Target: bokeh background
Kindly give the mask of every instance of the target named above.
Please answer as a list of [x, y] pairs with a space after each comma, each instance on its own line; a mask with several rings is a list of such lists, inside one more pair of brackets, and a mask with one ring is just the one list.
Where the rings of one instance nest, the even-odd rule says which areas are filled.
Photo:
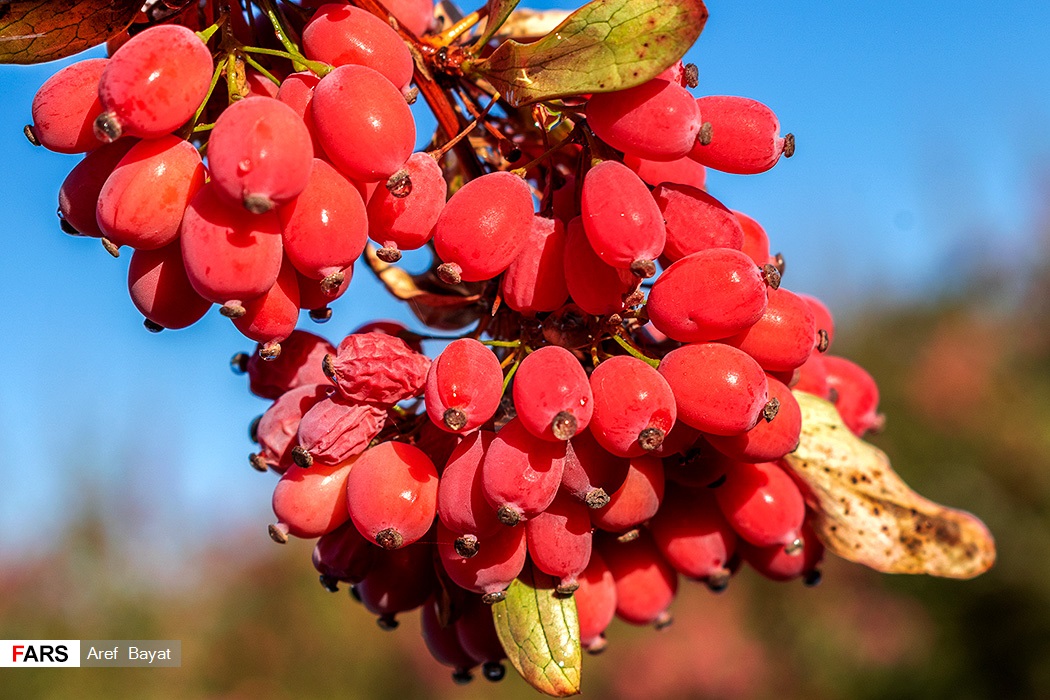
[[[785, 286], [822, 297], [838, 317], [837, 352], [863, 363], [880, 382], [888, 428], [873, 439], [912, 485], [931, 498], [978, 513], [997, 536], [1000, 562], [989, 574], [970, 582], [884, 576], [832, 559], [818, 588], [768, 583], [746, 570], [721, 596], [684, 584], [674, 609], [677, 623], [661, 633], [614, 623], [607, 653], [584, 660], [584, 696], [631, 698], [1050, 698], [1050, 128], [1050, 4], [1027, 2], [725, 2], [711, 0], [709, 24], [688, 58], [700, 66], [699, 94], [743, 94], [769, 104], [798, 140], [797, 154], [762, 176], [710, 175], [710, 192], [761, 221], [788, 264]], [[0, 212], [0, 335], [5, 343], [0, 404], [0, 638], [182, 639], [183, 668], [4, 672], [2, 694], [11, 697], [169, 697], [274, 698], [535, 697], [513, 673], [498, 687], [479, 679], [462, 689], [426, 654], [411, 615], [396, 633], [384, 633], [348, 596], [324, 593], [309, 563], [310, 543], [275, 546], [266, 535], [273, 478], [248, 467], [247, 423], [266, 407], [228, 367], [228, 357], [251, 346], [217, 313], [188, 330], [150, 335], [126, 295], [126, 256], [114, 261], [95, 242], [62, 235], [55, 215], [56, 191], [77, 159], [32, 148], [21, 134], [35, 89], [62, 64], [0, 67], [0, 147], [5, 156]], [[327, 327], [302, 324], [335, 340], [372, 317], [412, 321], [406, 310], [386, 300], [366, 270], [360, 270]]]

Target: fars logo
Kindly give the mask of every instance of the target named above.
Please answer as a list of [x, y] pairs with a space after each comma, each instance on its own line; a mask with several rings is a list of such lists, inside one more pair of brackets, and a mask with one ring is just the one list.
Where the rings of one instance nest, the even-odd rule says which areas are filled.
[[80, 667], [80, 640], [3, 640], [0, 644], [0, 667], [18, 668], [49, 667], [63, 666], [68, 667]]

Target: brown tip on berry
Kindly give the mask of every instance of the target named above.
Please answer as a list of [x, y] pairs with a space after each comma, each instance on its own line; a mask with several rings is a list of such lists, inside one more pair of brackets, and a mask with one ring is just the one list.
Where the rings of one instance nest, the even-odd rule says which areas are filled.
[[656, 267], [654, 261], [650, 260], [639, 259], [632, 262], [630, 266], [630, 270], [633, 275], [642, 279], [647, 279], [653, 277], [656, 271]]
[[409, 171], [403, 168], [389, 177], [385, 185], [390, 194], [396, 198], [405, 198], [412, 192], [413, 186]]
[[29, 142], [34, 146], [41, 146], [41, 144], [37, 138], [33, 129], [32, 125], [28, 124], [24, 126], [23, 132]]
[[684, 74], [683, 76], [686, 87], [695, 89], [699, 83], [698, 67], [693, 63], [686, 63], [684, 69]]
[[220, 314], [228, 318], [233, 319], [240, 318], [246, 314], [246, 310], [238, 301], [230, 301], [223, 304], [219, 309]]
[[616, 537], [617, 542], [624, 544], [631, 542], [639, 538], [640, 534], [640, 530], [637, 528], [633, 528]]
[[119, 258], [119, 246], [105, 236], [100, 239], [101, 244], [108, 254], [115, 258]]
[[348, 593], [351, 599], [359, 603], [362, 603], [362, 598], [360, 592], [355, 585], [351, 585], [348, 590]]
[[258, 428], [262, 419], [262, 415], [258, 415], [250, 422], [248, 430], [249, 437], [252, 442], [257, 444], [259, 443], [258, 432]]
[[502, 680], [505, 676], [506, 669], [504, 665], [499, 662], [490, 661], [484, 663], [482, 667], [482, 672], [485, 679], [491, 682], [497, 682]]
[[254, 453], [249, 455], [249, 463], [254, 469], [260, 472], [265, 472], [268, 470], [268, 466], [261, 454]]
[[462, 558], [472, 558], [478, 553], [479, 547], [479, 543], [477, 537], [473, 535], [468, 534], [457, 537], [454, 543], [454, 549]]
[[467, 416], [462, 410], [455, 408], [448, 408], [443, 415], [443, 422], [451, 431], [458, 431], [464, 428], [467, 423]]
[[420, 91], [418, 87], [413, 87], [402, 94], [407, 104], [411, 105], [415, 103], [418, 97]]
[[774, 265], [781, 275], [782, 277], [785, 273], [786, 269], [786, 260], [783, 254], [778, 252], [774, 258]]
[[518, 510], [508, 504], [504, 504], [497, 509], [496, 516], [499, 521], [505, 525], [513, 527], [517, 525], [521, 520], [521, 515]]
[[326, 323], [332, 318], [332, 311], [328, 306], [317, 309], [309, 310], [309, 318], [316, 323]]
[[295, 464], [301, 468], [309, 468], [314, 462], [313, 458], [309, 451], [300, 445], [296, 445], [291, 452], [291, 456]]
[[376, 252], [376, 257], [380, 259], [381, 261], [392, 264], [398, 262], [402, 257], [401, 252], [395, 247], [384, 246]]
[[489, 605], [501, 602], [506, 598], [506, 591], [496, 591], [498, 592], [487, 593], [482, 596], [482, 602]]
[[607, 638], [602, 634], [589, 644], [585, 649], [590, 655], [598, 655], [605, 651], [608, 646]]
[[575, 580], [563, 581], [555, 588], [555, 593], [558, 597], [565, 598], [572, 597], [575, 592], [579, 587], [579, 583]]
[[667, 628], [673, 624], [673, 618], [670, 613], [666, 611], [662, 611], [656, 618], [653, 623], [654, 628], [659, 631]]
[[886, 422], [886, 415], [882, 413], [878, 413], [875, 417], [872, 424], [868, 429], [868, 432], [877, 434], [882, 432], [885, 428]]
[[507, 162], [512, 164], [520, 160], [523, 154], [520, 148], [512, 142], [508, 140], [501, 140], [499, 143], [499, 151], [501, 155]]
[[383, 631], [393, 631], [399, 626], [399, 622], [396, 618], [394, 614], [388, 614], [377, 617], [377, 624]]
[[551, 425], [551, 429], [554, 436], [560, 440], [569, 440], [576, 434], [578, 427], [578, 422], [574, 415], [566, 411], [560, 411], [554, 418]]
[[263, 214], [272, 210], [275, 206], [275, 202], [266, 195], [253, 193], [247, 193], [243, 196], [242, 203], [245, 209], [253, 214]]
[[231, 369], [235, 374], [242, 375], [246, 373], [248, 368], [249, 358], [248, 353], [241, 352], [233, 355], [230, 360], [230, 365]]
[[762, 417], [766, 422], [770, 422], [777, 416], [780, 406], [779, 398], [773, 397], [764, 405], [762, 412]]
[[451, 675], [453, 682], [457, 685], [465, 685], [473, 681], [473, 676], [469, 669], [458, 668], [453, 670]]
[[334, 360], [331, 354], [325, 354], [322, 360], [322, 371], [330, 380], [334, 380], [335, 376]]
[[664, 431], [658, 428], [650, 427], [641, 431], [638, 437], [638, 442], [641, 447], [648, 452], [658, 449], [663, 443], [665, 436]]
[[259, 348], [259, 354], [260, 358], [266, 361], [274, 361], [280, 356], [282, 349], [280, 343], [276, 341], [270, 341]]
[[82, 235], [80, 231], [75, 228], [60, 214], [60, 219], [59, 217], [60, 225], [60, 229], [65, 233], [69, 235], [78, 236]]
[[704, 582], [711, 591], [717, 593], [721, 593], [727, 589], [731, 577], [731, 573], [728, 569], [723, 568], [707, 576]]
[[338, 579], [322, 573], [319, 577], [319, 581], [322, 587], [327, 591], [333, 593], [338, 592]]
[[379, 546], [387, 550], [393, 550], [401, 548], [404, 544], [404, 540], [401, 534], [392, 528], [387, 528], [376, 534], [375, 541]]
[[784, 553], [790, 556], [796, 556], [801, 554], [804, 546], [803, 541], [796, 536], [792, 541], [785, 545], [784, 549]]
[[804, 573], [802, 580], [804, 586], [811, 587], [816, 587], [822, 580], [822, 572], [818, 569], [814, 569]]
[[324, 277], [320, 282], [320, 286], [322, 294], [329, 297], [335, 296], [338, 292], [340, 287], [346, 279], [345, 273], [341, 271], [337, 271]]
[[711, 144], [713, 133], [713, 128], [710, 122], [704, 122], [701, 127], [698, 133], [697, 140], [700, 145], [706, 146]]
[[635, 291], [623, 297], [624, 306], [628, 308], [637, 306], [641, 304], [645, 301], [645, 294], [640, 290], [635, 290]]
[[122, 127], [115, 113], [113, 112], [104, 112], [95, 119], [93, 126], [93, 131], [96, 138], [104, 143], [110, 143], [119, 139], [122, 134]]
[[816, 346], [816, 351], [823, 353], [827, 351], [830, 345], [830, 334], [824, 329], [819, 329], [817, 332], [817, 336], [818, 340]]
[[453, 285], [461, 283], [462, 279], [461, 275], [462, 269], [458, 264], [452, 263], [443, 263], [437, 267], [436, 271], [437, 275], [442, 282], [446, 284]]
[[604, 489], [600, 488], [592, 489], [585, 495], [584, 500], [585, 505], [592, 509], [598, 509], [607, 505], [611, 499]]
[[761, 271], [762, 276], [765, 282], [771, 289], [775, 290], [779, 288], [781, 281], [781, 272], [773, 265], [768, 263], [762, 266]]
[[783, 155], [785, 158], [789, 158], [793, 156], [795, 152], [795, 136], [791, 133], [787, 133], [784, 138], [783, 151]]
[[151, 333], [158, 333], [166, 329], [159, 324], [158, 324], [147, 318], [143, 322], [144, 327]]
[[278, 544], [286, 544], [288, 540], [289, 529], [286, 523], [277, 523], [268, 525], [268, 532], [271, 539]]

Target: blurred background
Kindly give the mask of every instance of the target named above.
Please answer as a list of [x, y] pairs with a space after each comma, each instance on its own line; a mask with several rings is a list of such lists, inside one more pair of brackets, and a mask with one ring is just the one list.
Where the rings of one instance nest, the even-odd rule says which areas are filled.
[[[831, 558], [820, 587], [770, 583], [745, 570], [722, 596], [684, 583], [675, 606], [676, 624], [659, 633], [614, 622], [607, 653], [584, 659], [584, 696], [639, 698], [1050, 698], [1050, 140], [1050, 5], [1043, 3], [832, 3], [712, 2], [708, 26], [687, 59], [700, 66], [699, 94], [740, 94], [768, 103], [798, 140], [797, 154], [762, 176], [709, 175], [711, 194], [760, 220], [787, 261], [786, 287], [822, 297], [838, 318], [835, 351], [862, 363], [880, 382], [887, 429], [874, 438], [910, 485], [935, 500], [977, 513], [996, 535], [1000, 560], [989, 574], [969, 582], [886, 576]], [[187, 330], [150, 335], [126, 295], [126, 255], [115, 261], [96, 242], [62, 235], [55, 214], [57, 189], [78, 158], [36, 150], [21, 136], [36, 88], [63, 64], [0, 67], [0, 146], [7, 156], [0, 259], [0, 335], [8, 342], [0, 401], [0, 638], [182, 639], [183, 668], [6, 672], [3, 694], [15, 697], [98, 696], [256, 698], [537, 697], [512, 671], [499, 687], [480, 680], [461, 688], [427, 655], [410, 614], [396, 633], [384, 633], [350, 597], [323, 592], [309, 563], [311, 542], [275, 546], [266, 535], [274, 477], [249, 468], [247, 424], [266, 407], [227, 366], [230, 355], [252, 347], [217, 313]], [[328, 326], [303, 325], [336, 341], [367, 319], [385, 317], [413, 323], [406, 309], [387, 301], [366, 270], [360, 270]]]

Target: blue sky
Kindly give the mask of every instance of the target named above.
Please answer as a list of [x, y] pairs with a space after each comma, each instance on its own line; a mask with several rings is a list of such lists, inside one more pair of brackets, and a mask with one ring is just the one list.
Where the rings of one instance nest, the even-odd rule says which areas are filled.
[[[697, 46], [686, 56], [700, 67], [699, 94], [745, 94], [771, 106], [798, 141], [797, 155], [763, 176], [710, 175], [711, 193], [762, 222], [789, 265], [785, 286], [819, 295], [843, 317], [871, 300], [905, 300], [931, 294], [966, 258], [1024, 264], [1040, 211], [1045, 211], [1050, 139], [1050, 4], [1038, 3], [755, 2], [709, 2], [711, 18]], [[273, 479], [248, 468], [247, 423], [265, 407], [228, 368], [228, 357], [252, 346], [215, 312], [187, 331], [147, 333], [126, 292], [126, 257], [112, 260], [95, 241], [70, 238], [59, 231], [55, 215], [57, 187], [78, 159], [34, 149], [22, 136], [34, 91], [59, 65], [0, 67], [0, 147], [6, 156], [6, 194], [0, 216], [6, 244], [0, 254], [0, 297], [6, 301], [0, 327], [7, 342], [5, 382], [0, 392], [0, 529], [5, 533], [0, 558], [38, 549], [62, 534], [67, 519], [96, 491], [109, 494], [116, 514], [126, 506], [140, 518], [113, 517], [114, 528], [135, 519], [144, 529], [120, 533], [129, 541], [176, 549], [246, 526], [264, 539]], [[335, 340], [372, 317], [407, 318], [407, 312], [386, 301], [365, 272], [357, 275], [330, 324], [315, 328]]]

